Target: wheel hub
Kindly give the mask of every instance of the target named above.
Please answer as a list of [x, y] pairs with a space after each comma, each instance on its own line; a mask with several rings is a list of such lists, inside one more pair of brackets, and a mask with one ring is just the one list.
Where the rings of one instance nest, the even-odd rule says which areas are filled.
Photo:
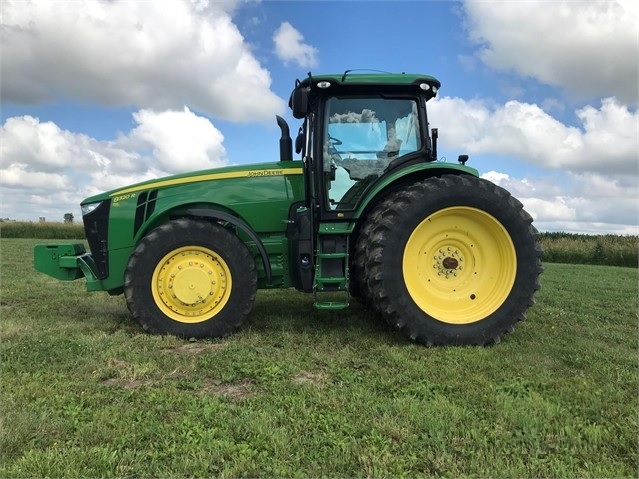
[[458, 272], [459, 271], [463, 270], [463, 265], [459, 264], [464, 261], [464, 258], [459, 250], [449, 246], [448, 247], [440, 248], [437, 254], [433, 257], [434, 259], [433, 268], [437, 270], [437, 276], [443, 276], [446, 280], [451, 276], [457, 276]]
[[166, 314], [176, 320], [189, 323], [203, 321], [218, 313], [228, 301], [230, 289], [230, 276], [228, 268], [225, 262], [211, 251], [201, 248], [187, 248], [180, 249], [168, 254], [157, 266], [153, 278], [152, 288], [156, 303]]
[[216, 281], [212, 278], [213, 270], [204, 271], [204, 263], [196, 262], [192, 264], [183, 269], [180, 265], [180, 270], [175, 274], [170, 274], [168, 282], [168, 288], [172, 290], [177, 299], [186, 305], [193, 305], [199, 302], [204, 302], [208, 295], [214, 295]]

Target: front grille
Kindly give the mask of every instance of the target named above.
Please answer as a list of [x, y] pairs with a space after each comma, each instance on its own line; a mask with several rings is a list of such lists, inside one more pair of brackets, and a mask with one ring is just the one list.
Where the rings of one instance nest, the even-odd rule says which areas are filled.
[[91, 212], [83, 216], [85, 234], [91, 251], [91, 255], [96, 265], [98, 272], [98, 279], [105, 279], [108, 275], [108, 229], [109, 215], [111, 200], [104, 200], [100, 205]]

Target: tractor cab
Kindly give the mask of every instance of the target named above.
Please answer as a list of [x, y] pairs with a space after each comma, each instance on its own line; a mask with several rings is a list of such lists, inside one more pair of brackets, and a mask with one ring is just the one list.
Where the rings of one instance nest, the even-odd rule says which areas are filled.
[[431, 76], [408, 74], [351, 73], [347, 71], [341, 75], [310, 76], [302, 81], [298, 81], [290, 99], [290, 104], [294, 117], [305, 119], [295, 143], [297, 152], [302, 153], [307, 177], [307, 201], [315, 206], [321, 220], [347, 220], [353, 218], [367, 192], [398, 167], [436, 160], [436, 145], [429, 135], [426, 102], [435, 96], [440, 86], [440, 82]]
[[[294, 118], [304, 119], [295, 142], [296, 150], [303, 157], [305, 183], [305, 205], [293, 207], [289, 221], [299, 229], [289, 235], [292, 246], [291, 257], [300, 259], [292, 274], [295, 286], [302, 291], [314, 291], [316, 308], [337, 309], [348, 305], [348, 293], [344, 301], [324, 301], [317, 298], [320, 292], [348, 291], [351, 287], [349, 266], [352, 262], [353, 245], [351, 240], [365, 209], [384, 195], [379, 193], [390, 187], [395, 188], [403, 181], [416, 181], [410, 178], [410, 166], [417, 165], [417, 175], [424, 174], [423, 165], [436, 160], [436, 135], [429, 135], [426, 102], [435, 96], [440, 86], [439, 81], [427, 75], [376, 73], [352, 73], [348, 71], [340, 75], [309, 76], [302, 81], [297, 81], [289, 102]], [[288, 142], [288, 128], [280, 117], [278, 121], [282, 130], [281, 146]], [[285, 147], [281, 148], [281, 160], [289, 157]]]

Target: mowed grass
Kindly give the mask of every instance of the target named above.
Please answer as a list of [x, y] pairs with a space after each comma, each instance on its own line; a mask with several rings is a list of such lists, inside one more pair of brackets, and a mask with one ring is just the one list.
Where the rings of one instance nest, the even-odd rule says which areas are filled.
[[144, 334], [131, 320], [122, 296], [85, 292], [83, 281], [64, 283], [32, 271], [32, 247], [38, 240], [2, 239], [1, 246], [1, 382], [0, 477], [310, 477], [431, 476], [464, 477], [636, 477], [638, 440], [637, 269], [599, 266], [547, 264], [537, 302], [525, 322], [496, 346], [484, 348], [427, 348], [412, 344], [357, 304], [342, 312], [314, 312], [311, 297], [292, 290], [260, 292], [253, 312], [243, 329], [227, 339], [195, 342]]

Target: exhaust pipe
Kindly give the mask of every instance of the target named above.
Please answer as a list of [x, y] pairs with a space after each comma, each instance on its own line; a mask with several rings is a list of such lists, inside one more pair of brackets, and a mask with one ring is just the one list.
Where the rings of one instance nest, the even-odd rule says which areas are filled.
[[431, 161], [437, 161], [437, 155], [438, 155], [437, 151], [438, 129], [436, 128], [432, 128], [431, 130], [432, 144], [432, 152]]
[[290, 132], [289, 127], [286, 121], [280, 116], [276, 115], [277, 124], [281, 130], [281, 137], [279, 141], [279, 149], [280, 161], [293, 161], [292, 146], [292, 140], [290, 136]]

